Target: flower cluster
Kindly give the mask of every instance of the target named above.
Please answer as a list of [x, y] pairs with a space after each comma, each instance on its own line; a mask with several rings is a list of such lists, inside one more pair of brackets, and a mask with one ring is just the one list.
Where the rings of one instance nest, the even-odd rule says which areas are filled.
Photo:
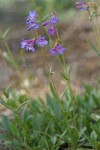
[[31, 12], [30, 10], [29, 15], [26, 20], [26, 25], [28, 26], [28, 30], [33, 30], [31, 29], [39, 28], [39, 25], [38, 25], [36, 20], [37, 16], [36, 10], [32, 11]]
[[25, 40], [23, 39], [21, 43], [21, 48], [25, 48], [27, 50], [31, 50], [33, 53], [35, 51], [34, 47], [33, 47], [35, 43], [35, 40], [31, 39], [29, 40]]
[[33, 53], [35, 50], [34, 45], [35, 47], [35, 45], [43, 47], [44, 46], [48, 44], [48, 41], [44, 39], [46, 38], [43, 36], [44, 37], [39, 36], [38, 39], [34, 40], [36, 39], [24, 40], [22, 40], [21, 44], [21, 48], [25, 48], [27, 50], [31, 50]]
[[58, 21], [59, 23], [59, 18], [56, 18], [56, 13], [54, 12], [52, 12], [52, 16], [50, 20], [47, 21], [42, 24], [44, 26], [50, 25], [50, 27], [48, 29], [48, 33], [52, 36], [54, 36], [56, 32], [55, 26]]
[[96, 9], [96, 7], [97, 7], [95, 2], [90, 2], [82, 1], [80, 2], [76, 2], [75, 4], [77, 9], [84, 10], [89, 10], [89, 8], [93, 8]]
[[[33, 52], [35, 51], [34, 45], [35, 47], [35, 45], [43, 47], [44, 46], [48, 44], [48, 41], [44, 39], [46, 38], [44, 36], [40, 36], [36, 39], [37, 38], [26, 40], [23, 39], [21, 43], [21, 48], [26, 48], [24, 49], [29, 50]], [[39, 25], [38, 25], [36, 20], [37, 16], [36, 10], [32, 11], [30, 11], [28, 16], [26, 20], [26, 24], [28, 27], [28, 31], [39, 28]]]
[[[23, 39], [21, 43], [21, 48], [25, 48], [27, 50], [34, 52], [35, 50], [34, 46], [37, 45], [35, 46], [43, 47], [48, 44], [48, 42], [45, 38], [45, 36], [39, 36], [38, 38], [36, 34], [36, 37], [33, 39], [25, 40]], [[36, 19], [38, 16], [36, 12], [36, 10], [32, 11], [30, 11], [28, 16], [26, 20], [26, 24], [28, 28], [28, 31], [33, 30], [39, 28], [39, 26]], [[59, 23], [59, 19], [56, 17], [56, 13], [54, 12], [52, 12], [52, 18], [51, 16], [50, 20], [47, 21], [41, 24], [44, 26], [50, 25], [50, 27], [48, 29], [48, 33], [52, 36], [54, 36], [56, 32], [55, 26], [58, 21]], [[63, 54], [63, 53], [66, 49], [67, 48], [63, 48], [63, 46], [58, 42], [55, 47], [50, 49], [50, 54], [52, 55]]]

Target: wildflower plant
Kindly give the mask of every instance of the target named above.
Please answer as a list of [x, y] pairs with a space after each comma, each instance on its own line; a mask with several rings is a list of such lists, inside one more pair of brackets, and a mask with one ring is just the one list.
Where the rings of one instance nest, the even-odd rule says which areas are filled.
[[[40, 13], [35, 10], [29, 12], [29, 14], [26, 20], [26, 24], [29, 32], [35, 32], [35, 36], [33, 38], [21, 41], [21, 48], [25, 48], [28, 51], [35, 52], [35, 47], [41, 47], [40, 51], [42, 51], [42, 57], [47, 67], [49, 77], [51, 94], [46, 94], [46, 99], [45, 101], [38, 97], [30, 100], [29, 96], [17, 94], [13, 89], [4, 90], [5, 99], [0, 97], [0, 103], [9, 109], [13, 112], [13, 116], [12, 120], [5, 116], [3, 118], [1, 124], [0, 129], [4, 131], [5, 134], [1, 134], [0, 138], [5, 140], [5, 143], [11, 148], [15, 148], [15, 150], [63, 150], [67, 148], [72, 150], [87, 149], [93, 149], [100, 150], [100, 130], [99, 132], [100, 126], [100, 120], [99, 109], [98, 107], [100, 103], [100, 91], [94, 88], [87, 86], [85, 88], [86, 94], [81, 95], [77, 96], [71, 86], [70, 77], [70, 67], [66, 65], [66, 61], [64, 56], [64, 52], [68, 49], [63, 46], [61, 38], [60, 38], [57, 26], [60, 20], [56, 16], [57, 14], [53, 11], [51, 14], [51, 18], [44, 22], [42, 22], [43, 20]], [[59, 94], [56, 87], [53, 76], [53, 72], [48, 63], [44, 46], [49, 45], [51, 37], [55, 35], [55, 39], [52, 48], [50, 44], [48, 52], [53, 57], [58, 58], [57, 60], [61, 67], [59, 71], [62, 79], [65, 83], [65, 89], [62, 95]], [[41, 25], [45, 28], [46, 25], [48, 29], [46, 29], [49, 41], [47, 37], [38, 34], [38, 29]], [[87, 10], [85, 6], [82, 6], [88, 3], [80, 2], [76, 4], [78, 9], [82, 9]], [[42, 19], [39, 23], [38, 18]]]
[[87, 41], [91, 48], [95, 51], [98, 56], [100, 56], [100, 31], [98, 19], [99, 16], [98, 11], [98, 6], [96, 2], [94, 1], [95, 2], [82, 1], [81, 2], [77, 2], [75, 3], [76, 7], [78, 10], [82, 10], [87, 11], [89, 19], [89, 20], [91, 23], [93, 28], [94, 34], [96, 41], [95, 45], [94, 42], [87, 38]]

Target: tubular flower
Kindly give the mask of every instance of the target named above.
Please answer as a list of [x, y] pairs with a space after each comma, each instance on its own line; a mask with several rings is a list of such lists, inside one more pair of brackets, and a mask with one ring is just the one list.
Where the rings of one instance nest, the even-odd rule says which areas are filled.
[[53, 26], [54, 25], [60, 21], [60, 19], [55, 17], [57, 16], [55, 14], [57, 13], [53, 12], [52, 11], [52, 16], [50, 20], [50, 22]]
[[52, 17], [50, 18], [51, 19], [46, 22], [42, 23], [43, 26], [51, 25], [50, 29], [49, 27], [48, 29], [48, 33], [52, 36], [54, 36], [56, 32], [55, 28], [55, 24], [59, 22], [59, 18], [58, 17], [57, 19], [55, 14], [57, 13], [53, 12], [52, 13]]
[[55, 55], [59, 54], [62, 55], [63, 53], [66, 49], [67, 48], [64, 48], [61, 44], [57, 44], [55, 47], [50, 49], [50, 53], [51, 55]]
[[43, 47], [49, 43], [47, 42], [49, 41], [45, 40], [45, 36], [41, 37], [40, 35], [36, 41], [35, 40], [36, 45]]
[[36, 11], [35, 9], [34, 11], [30, 11], [29, 14], [29, 15], [26, 20], [26, 25], [28, 26], [28, 30], [31, 30], [39, 27], [39, 26], [36, 21], [37, 16]]
[[90, 2], [83, 1], [79, 2], [76, 2], [75, 4], [77, 9], [84, 10], [88, 10], [90, 8], [94, 8], [95, 9], [97, 7], [95, 2]]
[[52, 12], [52, 16], [50, 20], [41, 24], [44, 26], [50, 25], [48, 24], [55, 25], [58, 21], [59, 23], [59, 18], [56, 18], [55, 12]]
[[54, 36], [56, 32], [55, 26], [53, 25], [48, 29], [48, 33], [52, 36]]
[[86, 10], [88, 10], [88, 7], [86, 6], [86, 2], [76, 2], [76, 4], [75, 4], [77, 9]]
[[29, 40], [25, 40], [23, 39], [21, 43], [21, 48], [26, 48], [24, 49], [29, 50], [33, 52], [35, 51], [34, 47], [33, 47], [35, 43], [35, 40], [31, 39]]

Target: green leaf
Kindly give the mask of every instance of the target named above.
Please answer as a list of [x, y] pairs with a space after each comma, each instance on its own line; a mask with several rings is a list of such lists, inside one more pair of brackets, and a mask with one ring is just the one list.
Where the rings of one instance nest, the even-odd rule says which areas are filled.
[[31, 116], [28, 110], [27, 109], [27, 104], [26, 104], [22, 111], [21, 115], [22, 117], [22, 121], [25, 122], [27, 122], [25, 121], [31, 117]]
[[8, 131], [9, 133], [11, 130], [11, 125], [10, 121], [7, 116], [3, 116], [2, 123], [2, 127], [3, 129]]
[[100, 150], [100, 142], [97, 142], [95, 146], [96, 148], [96, 150]]
[[50, 89], [54, 97], [58, 99], [59, 98], [56, 91], [55, 92], [55, 88], [53, 84], [51, 82], [50, 84]]
[[97, 139], [97, 135], [95, 131], [92, 131], [90, 135], [90, 140], [91, 138], [92, 143], [95, 143]]
[[13, 27], [10, 27], [6, 29], [2, 36], [3, 39], [5, 39], [7, 35], [8, 35], [12, 28]]
[[56, 144], [57, 139], [56, 135], [55, 137], [54, 135], [51, 139], [51, 140], [54, 146], [55, 142]]
[[63, 74], [62, 72], [61, 75], [62, 76], [64, 80], [69, 81], [70, 79], [70, 66], [68, 66]]
[[20, 109], [22, 109], [20, 108], [27, 104], [33, 101], [34, 100], [29, 100], [24, 102], [20, 105], [19, 106], [16, 110], [17, 111]]
[[40, 150], [40, 146], [36, 146], [38, 147], [34, 147], [33, 150]]
[[73, 128], [69, 128], [68, 130], [68, 134], [69, 138], [70, 141], [69, 141], [74, 149], [76, 149], [78, 143], [79, 137], [79, 135], [77, 129]]
[[47, 148], [48, 146], [47, 140], [46, 140], [45, 136], [43, 136], [40, 138], [39, 145], [41, 145], [41, 148]]
[[68, 129], [66, 129], [60, 136], [59, 141], [63, 138], [66, 133]]
[[68, 81], [69, 80], [68, 76], [67, 76], [63, 73], [61, 73], [61, 75], [63, 78], [63, 79]]
[[11, 55], [10, 53], [6, 52], [5, 53], [4, 51], [3, 56], [15, 69], [18, 69], [18, 64], [17, 63]]
[[35, 131], [40, 131], [41, 129], [41, 123], [38, 122], [41, 122], [42, 116], [38, 114], [35, 114], [34, 116], [33, 114], [32, 121], [34, 128]]
[[3, 88], [3, 92], [7, 99], [8, 97], [9, 99], [9, 93], [10, 93], [12, 89], [11, 85], [10, 85], [6, 88], [8, 89]]
[[[54, 99], [47, 94], [46, 99], [47, 97], [47, 102], [48, 106], [47, 104], [48, 110], [48, 111], [51, 111], [51, 115], [52, 113], [55, 118], [59, 118], [60, 119], [62, 115], [61, 107], [60, 102], [55, 99]], [[49, 109], [50, 107], [50, 110]]]
[[79, 138], [81, 138], [86, 130], [86, 127], [84, 127], [80, 130], [79, 134]]
[[10, 108], [8, 104], [7, 106], [7, 104], [1, 97], [0, 99], [0, 103], [7, 108], [14, 112], [14, 111], [11, 107]]
[[66, 71], [68, 78], [69, 80], [70, 78], [70, 66], [68, 66]]

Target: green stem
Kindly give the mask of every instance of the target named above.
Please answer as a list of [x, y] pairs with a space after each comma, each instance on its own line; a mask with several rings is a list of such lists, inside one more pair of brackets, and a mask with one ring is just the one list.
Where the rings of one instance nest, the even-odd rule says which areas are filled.
[[46, 55], [44, 50], [42, 48], [42, 51], [41, 49], [42, 53], [45, 63], [47, 67], [48, 72], [50, 80], [52, 84], [57, 97], [59, 100], [59, 96], [56, 89], [53, 79], [52, 75], [51, 75], [49, 66], [46, 59]]
[[[55, 92], [58, 99], [59, 99], [59, 96], [56, 89], [53, 79], [52, 75], [50, 71], [50, 68], [47, 62], [45, 50], [43, 49], [41, 49], [43, 58], [44, 58], [45, 63], [47, 67], [48, 72], [50, 80], [51, 83]], [[36, 29], [35, 33], [38, 38], [38, 34]]]
[[[12, 61], [13, 59], [13, 63], [15, 63], [11, 65], [13, 65], [13, 68], [14, 66], [17, 71], [19, 75], [20, 78], [22, 73], [20, 71], [18, 64], [16, 62], [14, 57], [11, 52], [10, 47], [9, 47], [7, 42], [5, 38], [4, 37], [3, 42], [9, 56]], [[0, 34], [2, 37], [3, 34], [1, 28], [0, 30]]]
[[[62, 43], [58, 32], [57, 26], [55, 26], [57, 38], [58, 40], [58, 42]], [[64, 70], [65, 70], [66, 66], [66, 64], [64, 54], [62, 54], [63, 67]], [[65, 71], [64, 71], [64, 72], [65, 72]]]
[[61, 44], [61, 40], [58, 32], [57, 26], [55, 26], [57, 38], [59, 43], [60, 42]]
[[97, 45], [99, 46], [100, 45], [99, 40], [99, 36], [96, 26], [93, 21], [94, 20], [91, 21], [93, 29], [96, 39]]
[[96, 26], [97, 34], [98, 44], [99, 50], [100, 48], [100, 35], [99, 26], [98, 17], [96, 13]]

